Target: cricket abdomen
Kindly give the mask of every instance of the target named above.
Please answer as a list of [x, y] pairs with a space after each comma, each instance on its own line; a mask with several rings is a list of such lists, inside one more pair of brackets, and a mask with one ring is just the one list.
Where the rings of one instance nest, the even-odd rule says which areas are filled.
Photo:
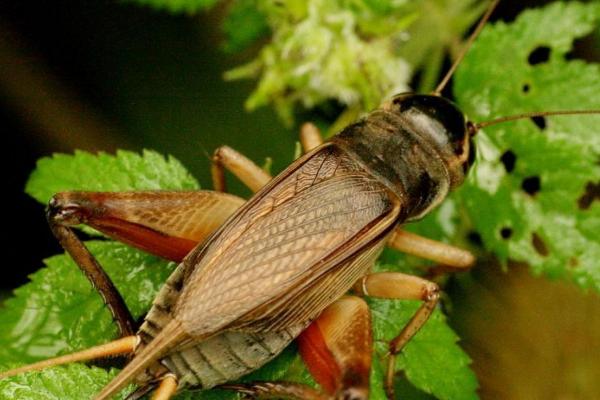
[[234, 380], [257, 369], [275, 357], [303, 330], [305, 326], [298, 326], [281, 331], [257, 334], [229, 331], [221, 334], [201, 343], [168, 356], [163, 361], [170, 371], [176, 374], [179, 380], [180, 387], [194, 387], [207, 389], [226, 382]]
[[[137, 379], [140, 384], [144, 385], [155, 379], [158, 374], [164, 373], [164, 367], [177, 376], [180, 390], [186, 387], [207, 389], [226, 382], [234, 380], [255, 370], [268, 362], [276, 356], [304, 329], [306, 324], [286, 328], [278, 332], [258, 333], [249, 333], [233, 331], [225, 331], [209, 339], [174, 352], [163, 358], [160, 363], [153, 366]], [[171, 310], [180, 293], [184, 277], [185, 264], [181, 264], [174, 272], [167, 281], [157, 296], [138, 333], [141, 339], [141, 344], [136, 350], [136, 354], [150, 342], [172, 318]]]

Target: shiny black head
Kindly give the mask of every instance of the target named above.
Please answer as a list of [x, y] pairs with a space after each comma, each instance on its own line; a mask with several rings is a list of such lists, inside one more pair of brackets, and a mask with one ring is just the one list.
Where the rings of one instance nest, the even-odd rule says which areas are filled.
[[475, 148], [471, 140], [474, 130], [471, 124], [466, 120], [465, 116], [455, 104], [441, 96], [407, 93], [394, 96], [383, 108], [401, 116], [406, 121], [411, 124], [414, 131], [437, 149], [447, 167], [451, 177], [451, 186], [455, 187], [461, 184], [475, 158]]

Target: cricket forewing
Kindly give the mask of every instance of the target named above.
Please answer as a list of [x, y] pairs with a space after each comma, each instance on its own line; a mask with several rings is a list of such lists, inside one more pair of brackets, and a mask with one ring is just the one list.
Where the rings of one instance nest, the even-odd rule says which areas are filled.
[[[295, 164], [260, 192], [241, 209], [206, 246], [204, 253], [186, 283], [174, 315], [181, 320], [183, 329], [191, 336], [203, 336], [224, 328], [251, 330], [275, 330], [285, 327], [278, 321], [289, 308], [289, 302], [316, 283], [325, 274], [370, 244], [372, 240], [382, 235], [392, 224], [395, 207], [390, 191], [350, 157], [334, 146], [329, 145], [321, 148]], [[286, 326], [312, 319], [329, 303], [322, 299], [312, 304], [304, 304], [303, 311], [292, 320], [286, 319]], [[349, 289], [353, 282], [348, 282], [344, 287], [332, 288], [328, 297], [335, 299]], [[280, 307], [280, 303], [286, 303], [286, 308]]]

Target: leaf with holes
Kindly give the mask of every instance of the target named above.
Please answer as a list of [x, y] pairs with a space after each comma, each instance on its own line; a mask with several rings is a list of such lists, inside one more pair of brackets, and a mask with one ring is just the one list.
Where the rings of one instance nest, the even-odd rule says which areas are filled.
[[[571, 279], [582, 286], [600, 290], [600, 238], [598, 234], [600, 215], [599, 191], [600, 177], [600, 138], [598, 131], [600, 116], [538, 118], [488, 127], [475, 138], [478, 143], [479, 159], [468, 181], [456, 196], [466, 208], [468, 218], [481, 236], [486, 247], [502, 258], [528, 262], [536, 273]], [[523, 12], [513, 24], [498, 23], [487, 28], [473, 47], [457, 73], [454, 88], [459, 104], [472, 120], [483, 121], [524, 112], [578, 109], [600, 109], [600, 67], [596, 64], [589, 64], [579, 60], [568, 60], [573, 40], [584, 36], [597, 29], [600, 13], [600, 4], [554, 3], [544, 8]]]

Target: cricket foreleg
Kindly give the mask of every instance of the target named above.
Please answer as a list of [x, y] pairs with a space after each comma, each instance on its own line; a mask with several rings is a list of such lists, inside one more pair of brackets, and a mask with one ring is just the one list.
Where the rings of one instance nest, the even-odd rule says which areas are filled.
[[315, 125], [311, 123], [304, 123], [301, 128], [300, 133], [300, 142], [302, 146], [304, 153], [307, 153], [317, 147], [323, 144], [323, 139], [319, 129]]
[[258, 191], [270, 181], [272, 177], [268, 173], [242, 154], [227, 146], [221, 146], [215, 150], [212, 160], [211, 174], [215, 191], [226, 192], [226, 187], [225, 170], [229, 170], [232, 173], [254, 192]]
[[[255, 193], [268, 183], [272, 178], [268, 173], [242, 154], [228, 146], [221, 146], [213, 152], [211, 171], [213, 186], [216, 191], [222, 192], [226, 192], [227, 188], [225, 174], [225, 170], [229, 170], [233, 174]], [[315, 125], [310, 123], [306, 123], [301, 127], [300, 134], [300, 142], [305, 153], [317, 147], [323, 143], [321, 133]]]
[[441, 264], [455, 268], [463, 269], [472, 267], [476, 260], [473, 254], [466, 250], [441, 242], [432, 240], [397, 228], [391, 235], [387, 245], [402, 252], [437, 262]]
[[403, 329], [389, 344], [389, 355], [385, 381], [385, 390], [389, 399], [393, 399], [393, 381], [395, 370], [395, 357], [412, 337], [417, 333], [430, 317], [439, 300], [439, 288], [437, 284], [418, 277], [400, 273], [384, 272], [365, 276], [355, 285], [355, 289], [358, 293], [369, 296], [390, 299], [420, 300], [424, 302]]

